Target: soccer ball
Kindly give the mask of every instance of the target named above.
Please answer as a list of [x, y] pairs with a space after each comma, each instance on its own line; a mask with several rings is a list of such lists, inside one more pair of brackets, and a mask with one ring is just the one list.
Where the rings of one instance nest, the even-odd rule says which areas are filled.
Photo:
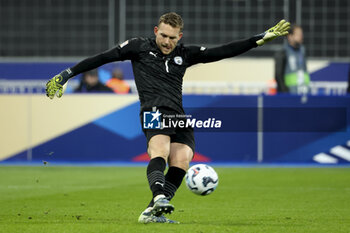
[[216, 188], [218, 184], [219, 179], [217, 174], [213, 168], [208, 165], [204, 164], [199, 164], [192, 166], [187, 172], [185, 178], [186, 182], [186, 186], [194, 193], [200, 195], [208, 195], [213, 192]]

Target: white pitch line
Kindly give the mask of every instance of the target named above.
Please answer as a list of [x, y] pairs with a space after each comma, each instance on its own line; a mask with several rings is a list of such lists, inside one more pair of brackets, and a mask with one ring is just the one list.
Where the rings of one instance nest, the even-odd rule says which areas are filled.
[[350, 162], [350, 150], [342, 146], [336, 146], [334, 147], [329, 151], [333, 154], [341, 158]]

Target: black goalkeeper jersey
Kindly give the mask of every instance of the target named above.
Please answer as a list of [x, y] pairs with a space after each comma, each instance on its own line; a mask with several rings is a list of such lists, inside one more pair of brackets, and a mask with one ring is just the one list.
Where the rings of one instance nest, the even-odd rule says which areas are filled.
[[208, 49], [204, 47], [196, 46], [185, 46], [182, 44], [177, 45], [175, 49], [168, 55], [164, 55], [158, 47], [155, 40], [151, 38], [136, 38], [128, 40], [112, 49], [92, 57], [86, 59], [71, 68], [71, 76], [96, 68], [106, 63], [116, 61], [131, 60], [137, 88], [141, 105], [141, 111], [148, 108], [157, 107], [168, 107], [181, 114], [184, 113], [182, 105], [182, 91], [183, 77], [187, 68], [194, 64], [212, 62], [238, 55], [247, 51], [252, 48], [257, 46], [256, 41], [262, 37], [257, 36], [246, 40], [235, 41], [226, 45]]

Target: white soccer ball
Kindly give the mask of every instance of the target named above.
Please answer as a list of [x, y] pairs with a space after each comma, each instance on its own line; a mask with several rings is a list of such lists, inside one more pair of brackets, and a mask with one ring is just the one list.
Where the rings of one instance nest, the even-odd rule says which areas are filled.
[[204, 164], [199, 164], [192, 166], [187, 172], [185, 178], [186, 182], [186, 186], [194, 193], [200, 195], [208, 195], [214, 191], [216, 189], [219, 182], [218, 176], [214, 169], [208, 165]]

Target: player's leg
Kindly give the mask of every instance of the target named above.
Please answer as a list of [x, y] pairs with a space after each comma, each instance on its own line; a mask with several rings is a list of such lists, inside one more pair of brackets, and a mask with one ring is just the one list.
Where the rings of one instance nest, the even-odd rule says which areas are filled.
[[[176, 191], [180, 186], [188, 168], [189, 164], [193, 157], [193, 151], [188, 145], [180, 143], [171, 143], [170, 148], [170, 154], [168, 159], [169, 167], [168, 171], [165, 177], [164, 193], [166, 196], [167, 200], [171, 200], [174, 196]], [[163, 215], [157, 216], [153, 215], [151, 211], [157, 204], [152, 199], [147, 209], [141, 214], [139, 218], [139, 222], [144, 223], [156, 222], [159, 223], [178, 223], [178, 222], [168, 219]]]
[[[193, 157], [193, 151], [188, 145], [180, 143], [171, 143], [169, 159], [168, 160], [169, 168], [165, 176], [164, 192], [168, 200], [171, 200], [175, 194], [176, 190], [179, 188], [186, 173], [189, 167], [189, 164]], [[152, 199], [148, 206], [149, 207], [153, 207], [154, 203]]]
[[151, 159], [148, 165], [147, 170], [147, 176], [149, 183], [149, 185], [153, 195], [153, 199], [154, 203], [152, 213], [157, 216], [161, 216], [164, 213], [171, 213], [174, 209], [173, 205], [171, 205], [165, 196], [164, 190], [165, 180], [164, 171], [166, 167], [166, 162], [169, 156], [170, 150], [170, 136], [166, 135], [159, 134], [154, 136], [149, 140], [148, 145], [148, 153]]
[[167, 173], [165, 177], [166, 179], [164, 190], [169, 201], [174, 197], [175, 193], [180, 186], [185, 175], [189, 167], [189, 164], [193, 158], [195, 149], [194, 133], [192, 128], [177, 129], [176, 135], [172, 135], [171, 140], [170, 154], [168, 160], [169, 168]]
[[153, 196], [152, 201], [152, 205], [149, 205], [141, 214], [138, 220], [141, 223], [176, 223], [178, 222], [167, 219], [162, 213], [171, 213], [174, 209], [174, 208], [165, 197], [164, 192], [164, 186], [165, 182], [164, 171], [166, 166], [166, 162], [168, 158], [170, 151], [170, 137], [166, 135], [159, 134], [151, 137], [148, 143], [148, 153], [151, 159], [148, 165], [147, 170], [147, 176], [149, 183]]
[[[168, 160], [169, 168], [167, 173], [165, 176], [165, 183], [164, 190], [168, 200], [171, 200], [175, 194], [176, 190], [178, 189], [182, 182], [184, 176], [189, 167], [189, 164], [192, 159], [194, 155], [195, 147], [194, 133], [192, 128], [183, 128], [176, 130], [176, 134], [171, 135], [171, 139], [170, 154]], [[148, 207], [152, 207], [154, 203], [151, 201]]]
[[150, 188], [152, 192], [154, 198], [160, 195], [164, 195], [164, 184], [165, 182], [164, 171], [166, 167], [166, 162], [168, 158], [170, 151], [170, 137], [166, 135], [159, 134], [154, 136], [149, 140], [148, 145], [148, 153], [150, 157], [150, 161], [147, 167], [147, 176]]
[[180, 186], [185, 175], [189, 167], [189, 164], [193, 157], [193, 152], [192, 148], [185, 144], [179, 143], [171, 143], [169, 159], [168, 158], [169, 167], [168, 171], [165, 177], [165, 184], [164, 188], [165, 194], [168, 200], [170, 200], [174, 197], [175, 193]]

